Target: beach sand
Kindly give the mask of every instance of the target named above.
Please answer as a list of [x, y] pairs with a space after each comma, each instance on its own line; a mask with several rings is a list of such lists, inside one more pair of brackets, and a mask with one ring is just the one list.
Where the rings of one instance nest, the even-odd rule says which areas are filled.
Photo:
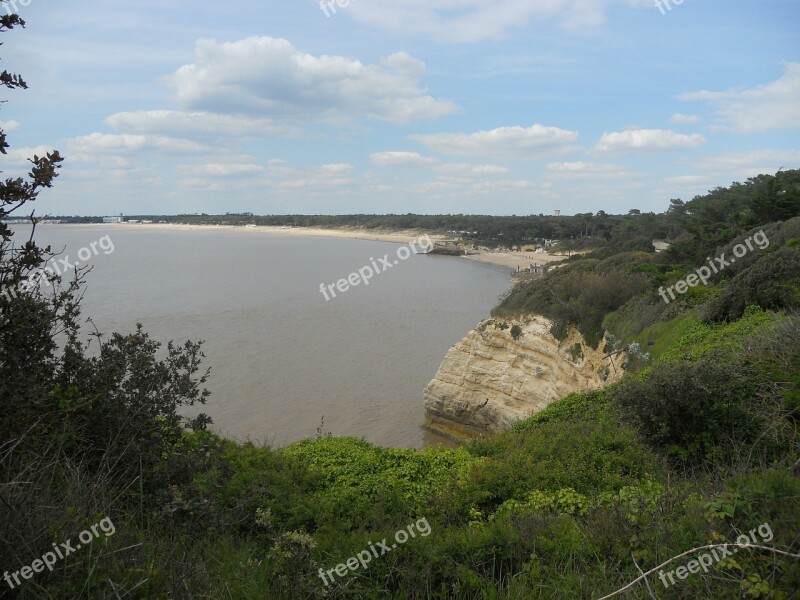
[[[317, 236], [407, 244], [426, 234], [434, 242], [450, 238], [442, 234], [427, 233], [423, 231], [415, 230], [385, 231], [385, 230], [374, 231], [352, 228], [329, 229], [319, 228], [267, 226], [248, 227], [224, 225], [207, 225], [161, 224], [156, 223], [146, 224], [117, 223], [113, 224], [101, 224], [73, 225], [77, 227], [102, 227], [109, 231], [118, 228], [132, 229], [189, 230], [207, 230], [230, 231], [255, 234], [263, 233], [293, 236]], [[539, 265], [556, 263], [565, 260], [565, 255], [535, 254], [531, 252], [490, 252], [488, 253], [464, 256], [465, 259], [507, 267], [511, 270], [525, 269], [534, 264]]]
[[[121, 228], [139, 228], [176, 230], [205, 230], [230, 231], [246, 233], [264, 233], [294, 236], [315, 236], [367, 240], [406, 244], [419, 238], [425, 232], [414, 230], [390, 231], [379, 231], [373, 232], [361, 229], [333, 229], [294, 227], [262, 226], [250, 227], [223, 225], [195, 225], [173, 224], [138, 224], [122, 223], [120, 224], [107, 224], [106, 227]], [[442, 235], [430, 234], [430, 239], [434, 241], [445, 239]]]
[[531, 252], [516, 252], [500, 253], [492, 252], [483, 254], [471, 255], [463, 257], [471, 260], [509, 267], [511, 270], [526, 269], [532, 265], [540, 265], [557, 263], [566, 260], [567, 256], [544, 254], [535, 254]]

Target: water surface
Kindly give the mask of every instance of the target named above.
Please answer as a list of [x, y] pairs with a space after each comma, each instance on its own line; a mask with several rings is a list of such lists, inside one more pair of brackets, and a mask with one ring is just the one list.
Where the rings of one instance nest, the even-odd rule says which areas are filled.
[[[121, 225], [50, 225], [37, 227], [37, 241], [65, 249], [73, 262], [78, 250], [109, 234], [115, 251], [93, 257], [82, 311], [104, 332], [131, 332], [138, 321], [158, 341], [204, 340], [205, 364], [213, 368], [207, 387], [213, 393], [203, 410], [214, 419], [214, 429], [230, 437], [283, 445], [314, 435], [324, 416], [325, 429], [337, 435], [361, 437], [383, 446], [418, 447], [441, 440], [420, 428], [424, 417], [422, 393], [448, 349], [485, 317], [510, 285], [509, 270], [454, 257], [415, 255], [373, 278], [369, 286], [354, 287], [327, 302], [319, 290], [320, 283], [333, 283], [388, 253], [393, 263], [400, 244], [246, 231], [170, 229]], [[21, 239], [31, 228], [14, 225]]]

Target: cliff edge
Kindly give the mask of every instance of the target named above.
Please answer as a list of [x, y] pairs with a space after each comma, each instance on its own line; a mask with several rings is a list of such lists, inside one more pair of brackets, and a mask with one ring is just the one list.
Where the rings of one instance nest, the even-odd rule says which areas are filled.
[[572, 330], [566, 339], [560, 343], [550, 332], [551, 321], [542, 316], [532, 316], [522, 319], [490, 319], [483, 322], [449, 350], [433, 379], [423, 391], [426, 411], [425, 427], [453, 439], [465, 440], [482, 433], [491, 433], [508, 429], [515, 421], [527, 418], [570, 393], [598, 389], [619, 378], [623, 372], [624, 352], [606, 359], [603, 352], [587, 346], [579, 332]]

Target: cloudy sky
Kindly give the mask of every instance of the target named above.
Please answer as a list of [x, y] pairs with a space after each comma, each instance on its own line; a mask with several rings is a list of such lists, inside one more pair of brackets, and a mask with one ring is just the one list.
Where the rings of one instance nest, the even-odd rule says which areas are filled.
[[712, 188], [783, 167], [800, 169], [800, 1], [788, 0], [663, 0], [660, 9], [650, 0], [348, 0], [319, 4], [317, 0], [138, 1], [92, 0], [70, 3], [47, 0], [17, 0], [18, 12], [29, 25], [2, 36], [2, 68], [23, 74], [31, 89], [4, 93], [0, 116], [13, 150], [0, 160], [5, 177], [19, 173], [29, 155], [57, 147], [67, 159], [56, 187], [43, 195], [38, 210], [54, 214], [295, 213], [428, 213], [533, 214], [667, 209], [669, 198], [689, 199]]

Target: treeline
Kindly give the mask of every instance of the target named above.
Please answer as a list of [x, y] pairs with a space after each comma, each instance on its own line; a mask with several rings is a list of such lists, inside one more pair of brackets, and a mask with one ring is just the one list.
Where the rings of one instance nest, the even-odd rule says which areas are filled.
[[[708, 302], [704, 309], [705, 318], [719, 321], [739, 318], [749, 303], [772, 309], [784, 309], [800, 304], [800, 252], [795, 241], [800, 235], [800, 170], [778, 172], [775, 176], [763, 175], [710, 192], [687, 203], [674, 201], [666, 216], [677, 232], [666, 252], [657, 253], [635, 220], [647, 215], [637, 215], [623, 225], [606, 244], [590, 253], [572, 257], [568, 265], [536, 280], [514, 288], [494, 311], [496, 316], [535, 313], [547, 316], [554, 321], [554, 333], [562, 337], [571, 325], [579, 328], [589, 343], [596, 347], [608, 328], [610, 318], [626, 321], [626, 332], [636, 334], [664, 318]], [[733, 248], [760, 231], [767, 238], [770, 247], [751, 251], [724, 269], [711, 274], [708, 286], [692, 287], [687, 295], [672, 303], [665, 303], [657, 290], [672, 285], [717, 255], [733, 256]], [[625, 318], [611, 314], [624, 309]]]
[[[634, 231], [637, 238], [668, 238], [682, 232], [674, 218], [666, 214], [642, 213], [634, 211], [627, 215], [610, 215], [601, 211], [596, 214], [588, 213], [569, 216], [557, 216], [415, 215], [368, 215], [364, 214], [344, 215], [279, 215], [255, 216], [240, 214], [214, 215], [127, 215], [125, 219], [146, 220], [179, 224], [244, 226], [250, 224], [262, 226], [327, 228], [331, 229], [404, 230], [409, 229], [446, 234], [451, 231], [454, 237], [477, 242], [493, 242], [503, 244], [521, 244], [543, 239], [576, 240], [595, 240], [594, 245], [600, 245], [616, 236], [629, 236]], [[101, 223], [103, 217], [53, 217], [72, 223]]]
[[[455, 236], [478, 243], [499, 244], [522, 244], [544, 239], [563, 239], [565, 249], [609, 246], [612, 253], [621, 249], [650, 251], [653, 238], [681, 242], [691, 239], [720, 243], [731, 238], [733, 233], [751, 225], [784, 219], [797, 211], [797, 185], [800, 180], [800, 170], [790, 170], [771, 175], [759, 175], [726, 188], [719, 188], [687, 202], [677, 199], [671, 200], [669, 209], [662, 213], [646, 213], [633, 209], [626, 214], [614, 215], [602, 211], [565, 216], [531, 215], [527, 216], [379, 214], [323, 215], [253, 215], [249, 213], [217, 215], [204, 214], [158, 215], [129, 215], [124, 218], [183, 224], [244, 226], [252, 223], [259, 226], [377, 229], [396, 230], [412, 229], [441, 233], [454, 232]], [[71, 223], [102, 223], [102, 217], [53, 216]]]

